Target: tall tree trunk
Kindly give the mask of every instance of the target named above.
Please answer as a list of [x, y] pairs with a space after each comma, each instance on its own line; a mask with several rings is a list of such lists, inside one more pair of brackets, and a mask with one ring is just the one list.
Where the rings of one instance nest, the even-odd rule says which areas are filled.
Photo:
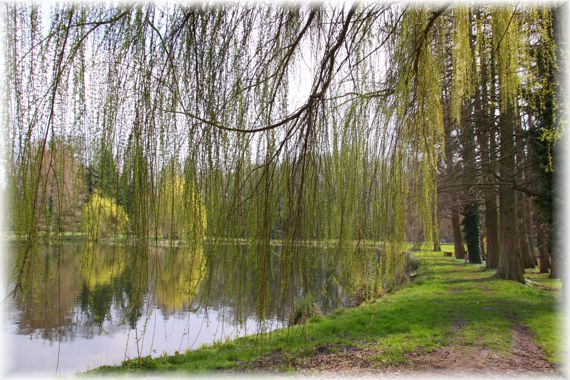
[[461, 232], [461, 228], [459, 220], [459, 211], [454, 206], [451, 211], [451, 215], [453, 234], [454, 239], [455, 257], [457, 259], [465, 259], [466, 254], [464, 246]]
[[[452, 79], [451, 68], [449, 64], [441, 65], [442, 73], [442, 77], [445, 84], [442, 88], [443, 122], [445, 143], [444, 148], [445, 168], [446, 166], [445, 177], [446, 182], [450, 184], [460, 184], [457, 175], [457, 169], [454, 163], [455, 141], [456, 137], [453, 133], [456, 126], [451, 117], [451, 96], [450, 92]], [[450, 213], [455, 255], [455, 259], [465, 259], [466, 254], [463, 242], [461, 230], [459, 207], [459, 199], [456, 191], [449, 192], [448, 205]], [[444, 48], [446, 51], [448, 62], [452, 62], [452, 55], [451, 44], [447, 43]], [[450, 34], [445, 38], [450, 38]]]
[[485, 240], [485, 236], [486, 236], [484, 233], [480, 233], [480, 242], [481, 256], [482, 260], [486, 260]]
[[524, 268], [535, 268], [538, 263], [537, 262], [535, 253], [531, 244], [530, 231], [527, 227], [528, 227], [528, 222], [530, 218], [528, 207], [525, 194], [519, 192], [519, 200], [521, 215], [519, 219], [519, 237], [521, 253], [523, 260], [523, 264]]
[[532, 255], [531, 257], [535, 268], [538, 264], [537, 256], [536, 254], [538, 250], [536, 242], [533, 236], [533, 228], [532, 221], [534, 217], [535, 210], [532, 207], [529, 197], [525, 193], [524, 199], [526, 210], [528, 210], [528, 218], [524, 219], [525, 227], [526, 228], [529, 247]]
[[465, 213], [464, 224], [465, 238], [467, 245], [467, 252], [470, 264], [481, 264], [480, 245], [480, 238], [479, 215], [478, 204], [472, 203], [465, 207]]
[[548, 240], [550, 241], [549, 246], [550, 257], [551, 267], [550, 278], [560, 278], [559, 268], [559, 264], [556, 250], [556, 246], [552, 243], [552, 237]]
[[547, 239], [545, 235], [545, 230], [543, 225], [537, 216], [535, 219], [537, 235], [537, 244], [540, 256], [540, 260], [539, 273], [548, 273], [551, 267], [549, 255], [548, 250]]
[[[466, 254], [462, 237], [457, 195], [454, 191], [449, 194], [450, 202], [450, 210], [454, 244], [455, 258], [458, 259], [465, 259]], [[453, 150], [451, 142], [452, 138], [451, 136], [452, 122], [449, 116], [449, 112], [446, 112], [444, 118], [444, 129], [446, 142], [445, 147], [446, 174], [446, 180], [450, 183], [455, 183], [457, 180], [455, 175], [456, 171], [453, 161]], [[449, 111], [450, 106], [449, 102], [446, 100], [445, 105]]]
[[497, 268], [497, 277], [524, 283], [524, 272], [521, 263], [520, 251], [518, 241], [518, 230], [516, 190], [513, 189], [512, 183], [515, 171], [514, 121], [514, 105], [508, 104], [505, 111], [501, 114], [500, 125], [500, 175], [502, 182], [500, 186], [501, 190], [499, 199], [500, 205], [500, 233], [501, 253]]
[[434, 231], [432, 235], [433, 239], [433, 248], [434, 252], [440, 252], [441, 250], [440, 235], [439, 214], [439, 198], [437, 204], [434, 205], [434, 209], [432, 214], [434, 219], [433, 221]]
[[[556, 94], [565, 92], [560, 85], [561, 81], [560, 70], [569, 59], [562, 59], [562, 51], [561, 47], [567, 45], [568, 39], [562, 31], [564, 19], [563, 14], [563, 5], [555, 6], [552, 13], [552, 31], [554, 39], [556, 65], [550, 64], [548, 68], [549, 83], [553, 84], [553, 89], [547, 97], [545, 111], [548, 115], [547, 127], [558, 129], [560, 128], [557, 120], [561, 120], [561, 115], [559, 113], [559, 107], [556, 106], [557, 101]], [[553, 222], [554, 218], [554, 211], [550, 208], [549, 223], [549, 236], [548, 243], [551, 260], [551, 271], [550, 278], [560, 278], [560, 260], [562, 257], [558, 255], [558, 248], [556, 236], [558, 233], [558, 226]], [[550, 183], [551, 189], [550, 195], [553, 199], [556, 192], [561, 186], [559, 178], [555, 178], [550, 171]], [[551, 208], [554, 202], [561, 206], [561, 201], [550, 202]], [[556, 155], [557, 146], [552, 155]], [[555, 156], [551, 159], [555, 161]], [[557, 166], [555, 162], [555, 171]]]
[[485, 213], [486, 235], [487, 240], [486, 261], [486, 268], [496, 268], [498, 263], [499, 251], [499, 225], [496, 195], [493, 190], [490, 190], [485, 199]]
[[[476, 264], [481, 263], [479, 213], [479, 206], [473, 182], [476, 182], [478, 177], [476, 162], [475, 141], [475, 135], [476, 123], [473, 122], [473, 115], [477, 115], [480, 110], [480, 92], [476, 86], [476, 90], [474, 95], [475, 107], [471, 106], [470, 102], [465, 102], [461, 109], [462, 139], [463, 151], [462, 149], [463, 163], [463, 180], [465, 184], [464, 193], [466, 196], [464, 208], [464, 226], [465, 238], [467, 245], [467, 252], [469, 259], [469, 263]], [[473, 29], [469, 27], [469, 43], [471, 52], [473, 73], [476, 73], [475, 50], [475, 37], [473, 33]], [[470, 12], [470, 21], [474, 15]]]
[[[517, 196], [518, 208], [520, 212], [519, 223], [519, 243], [523, 268], [535, 268], [537, 264], [536, 256], [534, 252], [534, 248], [531, 244], [532, 240], [530, 235], [531, 231], [529, 223], [531, 217], [527, 199], [527, 195], [523, 192], [518, 192]], [[517, 179], [524, 183], [528, 177], [527, 168], [523, 165], [527, 160], [526, 150], [527, 146], [528, 138], [524, 137], [527, 132], [522, 128], [520, 110], [518, 106], [516, 117], [516, 128], [519, 136], [516, 140], [516, 154], [515, 158], [519, 168], [523, 168], [517, 174]]]
[[[486, 259], [486, 268], [497, 268], [499, 252], [499, 245], [497, 199], [497, 190], [495, 186], [492, 186], [494, 179], [491, 172], [495, 173], [496, 144], [494, 136], [495, 129], [493, 116], [495, 109], [493, 105], [495, 104], [494, 93], [494, 81], [490, 80], [488, 70], [485, 49], [487, 41], [483, 33], [480, 33], [480, 27], [478, 27], [479, 42], [479, 54], [481, 58], [480, 73], [481, 82], [480, 86], [476, 86], [476, 91], [480, 92], [481, 100], [479, 103], [479, 98], [476, 93], [476, 101], [475, 105], [477, 114], [477, 130], [481, 154], [481, 165], [483, 172], [481, 177], [484, 185], [485, 216], [484, 221], [485, 225], [486, 247], [485, 253]], [[492, 86], [491, 96], [490, 98], [488, 88], [489, 82]], [[481, 15], [478, 11], [476, 19], [481, 20]]]

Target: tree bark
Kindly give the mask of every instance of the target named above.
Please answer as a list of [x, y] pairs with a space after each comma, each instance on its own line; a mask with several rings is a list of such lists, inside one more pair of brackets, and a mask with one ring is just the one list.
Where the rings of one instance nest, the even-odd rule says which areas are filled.
[[481, 256], [482, 260], [486, 260], [485, 240], [485, 234], [481, 233], [480, 236], [480, 242]]
[[558, 258], [556, 252], [556, 247], [552, 244], [550, 244], [550, 252], [551, 268], [551, 272], [549, 278], [560, 278], [559, 267], [559, 263], [557, 262]]
[[[499, 252], [499, 245], [497, 201], [497, 190], [495, 186], [491, 186], [494, 180], [489, 172], [496, 172], [495, 157], [496, 146], [494, 135], [495, 128], [493, 118], [494, 108], [489, 103], [494, 104], [494, 89], [489, 98], [488, 85], [490, 81], [493, 89], [493, 81], [489, 79], [486, 55], [485, 53], [486, 39], [481, 32], [481, 42], [479, 45], [479, 56], [486, 58], [481, 60], [480, 71], [481, 81], [481, 85], [476, 87], [478, 92], [480, 88], [481, 103], [477, 96], [475, 107], [479, 111], [477, 119], [478, 123], [477, 131], [481, 154], [481, 166], [483, 170], [482, 177], [483, 184], [487, 185], [483, 193], [485, 205], [485, 218], [484, 218], [486, 237], [486, 268], [497, 268]], [[477, 13], [477, 20], [481, 19], [480, 13]]]
[[[479, 113], [481, 108], [480, 93], [478, 86], [475, 86], [474, 103], [474, 107], [468, 102], [464, 102], [461, 109], [462, 143], [463, 169], [464, 193], [466, 197], [464, 205], [464, 229], [469, 263], [476, 264], [481, 263], [479, 213], [478, 195], [472, 183], [474, 177], [477, 178], [476, 152], [475, 149], [475, 134], [476, 124], [471, 116], [475, 116]], [[473, 73], [476, 73], [477, 68], [475, 60], [475, 37], [473, 33], [473, 29], [469, 27], [469, 43], [471, 52]], [[472, 12], [470, 12], [469, 19], [473, 18]]]
[[487, 234], [486, 267], [495, 269], [497, 267], [499, 254], [499, 225], [496, 194], [491, 194], [493, 195], [487, 194], [485, 201], [485, 221]]
[[475, 203], [471, 203], [465, 207], [464, 228], [465, 234], [465, 238], [467, 245], [467, 252], [470, 264], [481, 264], [480, 245], [480, 239], [479, 218], [478, 205]]
[[505, 279], [525, 283], [523, 268], [521, 264], [520, 248], [518, 242], [518, 228], [516, 191], [510, 182], [514, 182], [515, 164], [514, 127], [515, 122], [514, 117], [514, 105], [508, 104], [505, 111], [501, 114], [500, 125], [500, 175], [503, 180], [500, 186], [501, 190], [499, 199], [500, 205], [500, 232], [501, 254], [499, 258], [497, 269], [497, 277]]
[[455, 259], [465, 259], [466, 254], [465, 249], [463, 243], [460, 224], [459, 219], [459, 211], [454, 207], [451, 211], [451, 215], [453, 234], [454, 239], [455, 255]]
[[[457, 137], [452, 134], [456, 126], [454, 122], [451, 118], [451, 96], [450, 92], [451, 84], [451, 68], [449, 64], [445, 64], [441, 66], [443, 82], [446, 84], [442, 88], [443, 122], [445, 143], [444, 148], [445, 170], [445, 181], [449, 183], [457, 184], [459, 181], [456, 175], [456, 168], [454, 164], [454, 152], [456, 148], [453, 146]], [[459, 207], [459, 202], [457, 193], [453, 191], [449, 193], [448, 206], [450, 213], [453, 236], [455, 259], [465, 259], [466, 253], [463, 243], [460, 220]], [[448, 62], [452, 61], [451, 45], [448, 43], [443, 47], [446, 51]]]
[[531, 245], [530, 232], [528, 224], [530, 220], [530, 216], [528, 208], [527, 200], [525, 194], [519, 192], [519, 201], [521, 214], [519, 228], [519, 235], [520, 247], [523, 260], [523, 264], [524, 268], [535, 268], [538, 263], [535, 255], [533, 246]]
[[432, 235], [433, 241], [433, 248], [434, 252], [440, 252], [441, 250], [440, 236], [439, 213], [439, 197], [437, 197], [437, 204], [434, 204], [434, 207], [432, 215], [433, 215], [433, 227], [434, 231]]
[[536, 225], [537, 237], [537, 244], [540, 256], [540, 260], [539, 273], [548, 273], [551, 267], [549, 255], [548, 250], [547, 240], [545, 234], [544, 226], [537, 217], [535, 220]]

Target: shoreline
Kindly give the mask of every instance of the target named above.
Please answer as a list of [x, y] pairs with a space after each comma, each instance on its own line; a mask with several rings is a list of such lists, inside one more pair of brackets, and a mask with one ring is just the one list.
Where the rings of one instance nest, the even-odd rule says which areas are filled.
[[[520, 345], [536, 353], [537, 361], [532, 362], [538, 372], [558, 373], [561, 358], [560, 339], [557, 333], [562, 314], [557, 308], [560, 282], [552, 281], [537, 273], [529, 273], [529, 285], [496, 279], [493, 272], [479, 265], [470, 265], [438, 253], [423, 251], [415, 254], [420, 260], [419, 269], [408, 286], [387, 294], [372, 302], [351, 308], [344, 308], [329, 315], [310, 318], [307, 323], [276, 330], [268, 333], [217, 343], [194, 350], [155, 358], [144, 357], [127, 360], [116, 366], [101, 366], [85, 374], [90, 375], [137, 373], [217, 374], [228, 371], [239, 374], [296, 372], [323, 373], [342, 363], [350, 373], [365, 370], [376, 374], [392, 372], [409, 373], [434, 369], [442, 360], [450, 371], [457, 370], [452, 361], [445, 361], [448, 356], [457, 359], [452, 353], [463, 352], [465, 358], [475, 358], [488, 354], [497, 358], [497, 368], [506, 372], [528, 371], [529, 367], [522, 362], [521, 355], [514, 347]], [[481, 374], [476, 367], [467, 366], [466, 370]], [[524, 364], [509, 365], [520, 361]]]

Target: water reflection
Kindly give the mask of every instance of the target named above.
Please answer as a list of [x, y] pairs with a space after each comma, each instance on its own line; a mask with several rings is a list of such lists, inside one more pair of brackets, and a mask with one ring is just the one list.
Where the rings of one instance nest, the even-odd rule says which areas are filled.
[[[10, 266], [18, 269], [20, 284], [8, 308], [8, 325], [4, 333], [17, 352], [28, 352], [28, 360], [14, 362], [15, 370], [32, 369], [51, 371], [57, 366], [65, 374], [139, 355], [155, 355], [197, 347], [201, 344], [285, 325], [289, 319], [296, 301], [310, 296], [324, 314], [350, 302], [355, 285], [334, 250], [306, 247], [300, 250], [305, 257], [305, 272], [287, 270], [292, 262], [278, 246], [266, 246], [262, 255], [255, 246], [230, 244], [207, 244], [203, 246], [166, 248], [119, 246], [67, 243], [29, 249], [13, 244]], [[57, 362], [54, 352], [44, 346], [57, 344]]]

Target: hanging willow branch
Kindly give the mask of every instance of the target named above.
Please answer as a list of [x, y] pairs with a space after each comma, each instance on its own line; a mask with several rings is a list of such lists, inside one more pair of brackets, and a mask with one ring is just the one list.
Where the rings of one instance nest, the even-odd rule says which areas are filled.
[[[308, 258], [301, 257], [297, 247], [308, 242], [333, 241], [343, 264], [350, 268], [367, 240], [382, 245], [382, 258], [375, 265], [372, 289], [385, 289], [405, 279], [404, 256], [408, 218], [420, 219], [425, 238], [438, 236], [436, 219], [438, 162], [444, 145], [442, 92], [450, 82], [458, 99], [454, 113], [473, 95], [469, 90], [471, 57], [466, 54], [469, 24], [455, 38], [462, 43], [449, 60], [440, 46], [451, 24], [446, 16], [451, 4], [433, 8], [380, 4], [342, 6], [221, 5], [142, 4], [117, 8], [104, 5], [53, 6], [48, 16], [32, 5], [9, 4], [9, 104], [11, 153], [10, 184], [14, 198], [14, 227], [20, 237], [35, 237], [38, 231], [53, 231], [55, 219], [63, 229], [77, 230], [79, 207], [62, 204], [66, 196], [50, 197], [67, 178], [83, 184], [79, 203], [86, 204], [97, 194], [129, 217], [124, 239], [143, 245], [165, 239], [196, 243], [195, 231], [210, 241], [240, 240], [256, 251], [256, 267], [267, 276], [271, 241], [281, 240], [284, 266], [283, 295], [297, 270], [309, 284]], [[486, 33], [491, 35], [501, 57], [507, 53], [497, 33], [508, 33], [504, 40], [514, 40], [506, 14], [492, 12]], [[513, 59], [499, 65], [500, 97], [516, 93]], [[58, 164], [58, 152], [67, 152], [74, 171]], [[451, 64], [452, 82], [440, 75]], [[457, 22], [471, 19], [453, 9]]]

